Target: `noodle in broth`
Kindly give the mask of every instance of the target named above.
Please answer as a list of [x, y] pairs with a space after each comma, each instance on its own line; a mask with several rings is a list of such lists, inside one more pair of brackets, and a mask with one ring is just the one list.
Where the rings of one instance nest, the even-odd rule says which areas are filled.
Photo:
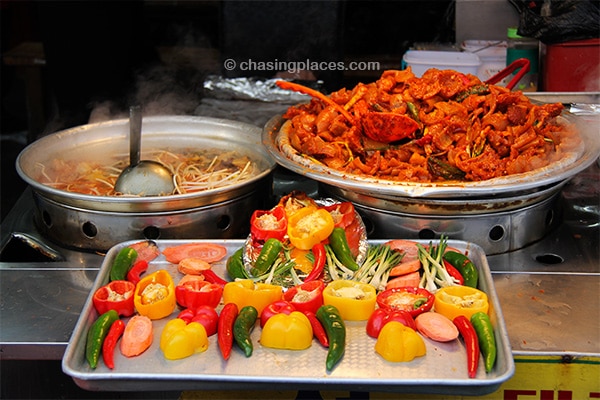
[[[224, 151], [215, 149], [202, 151], [170, 151], [162, 150], [145, 154], [144, 159], [157, 161], [164, 165], [170, 170], [174, 177], [175, 190], [173, 194], [184, 194], [198, 192], [232, 185], [250, 179], [258, 174], [258, 166], [248, 156], [242, 155], [235, 151]], [[129, 164], [129, 158], [124, 155], [116, 158], [109, 166], [98, 162], [76, 160], [55, 159], [46, 164], [39, 163], [35, 166], [39, 171], [38, 181], [59, 190], [89, 195], [104, 196], [122, 196], [123, 194], [114, 191], [114, 186], [119, 175]]]

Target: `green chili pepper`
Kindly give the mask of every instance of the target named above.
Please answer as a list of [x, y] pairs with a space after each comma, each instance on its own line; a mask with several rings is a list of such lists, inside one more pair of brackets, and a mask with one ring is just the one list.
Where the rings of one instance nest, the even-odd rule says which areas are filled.
[[447, 251], [442, 257], [458, 270], [463, 277], [464, 281], [464, 285], [470, 287], [477, 288], [478, 280], [478, 272], [475, 266], [468, 257], [461, 253], [453, 251]]
[[226, 265], [226, 269], [228, 274], [231, 279], [248, 279], [249, 277], [244, 266], [243, 259], [243, 254], [245, 248], [241, 247], [230, 256], [227, 261]]
[[250, 335], [255, 325], [258, 316], [258, 312], [256, 308], [250, 305], [242, 308], [234, 322], [233, 331], [234, 338], [237, 344], [245, 353], [246, 357], [251, 357], [253, 350], [253, 344]]
[[126, 247], [119, 251], [115, 258], [111, 267], [110, 274], [110, 281], [119, 280], [126, 280], [126, 277], [129, 270], [131, 268], [137, 257], [137, 252], [134, 248]]
[[446, 180], [463, 180], [465, 177], [465, 172], [456, 167], [449, 164], [443, 161], [438, 158], [430, 155], [427, 159], [427, 167], [431, 174], [437, 176]]
[[86, 344], [86, 358], [91, 368], [95, 369], [97, 366], [100, 354], [101, 354], [103, 342], [107, 335], [111, 326], [119, 317], [118, 312], [114, 310], [110, 310], [105, 313], [100, 315], [92, 325], [88, 332]]
[[482, 95], [490, 93], [489, 85], [485, 84], [480, 84], [482, 85], [477, 85], [473, 86], [466, 90], [459, 93], [455, 96], [455, 101], [457, 102], [461, 102], [471, 95]]
[[415, 121], [420, 122], [419, 115], [419, 111], [417, 107], [414, 103], [410, 102], [407, 102], [407, 105], [409, 114]]
[[327, 334], [329, 345], [326, 361], [326, 367], [328, 371], [331, 371], [344, 355], [346, 338], [346, 328], [343, 320], [339, 313], [338, 309], [334, 306], [330, 305], [323, 305], [317, 310], [316, 315], [318, 319], [321, 323]]
[[354, 258], [350, 249], [349, 245], [347, 241], [346, 233], [344, 229], [339, 227], [335, 227], [329, 237], [329, 244], [335, 255], [340, 262], [353, 271], [357, 271], [359, 267]]
[[283, 247], [282, 242], [277, 239], [273, 238], [269, 238], [264, 244], [259, 255], [256, 260], [253, 267], [251, 268], [251, 272], [254, 277], [259, 276], [267, 272], [274, 263]]
[[492, 324], [488, 315], [483, 312], [477, 312], [471, 316], [471, 322], [476, 332], [480, 348], [483, 355], [485, 368], [486, 372], [490, 372], [495, 364], [497, 353], [497, 348]]

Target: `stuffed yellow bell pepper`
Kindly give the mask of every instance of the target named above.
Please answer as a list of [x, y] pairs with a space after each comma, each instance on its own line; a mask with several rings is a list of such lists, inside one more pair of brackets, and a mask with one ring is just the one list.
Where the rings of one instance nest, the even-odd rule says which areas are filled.
[[294, 247], [303, 250], [310, 250], [316, 244], [328, 238], [334, 229], [335, 223], [331, 214], [326, 209], [312, 207], [308, 206], [301, 209], [292, 214], [288, 220], [288, 227], [287, 231], [290, 242]]
[[185, 358], [197, 353], [203, 352], [207, 349], [209, 344], [207, 334], [203, 325], [198, 322], [191, 322], [188, 324], [183, 320], [179, 318], [174, 318], [165, 325], [161, 334], [160, 343], [160, 348], [163, 352], [166, 359], [173, 360]]
[[266, 306], [282, 298], [284, 289], [280, 286], [257, 282], [247, 279], [227, 283], [224, 287], [223, 292], [223, 300], [225, 304], [230, 303], [235, 303], [240, 310], [246, 306], [250, 305], [257, 309], [259, 315]]
[[414, 330], [396, 321], [390, 321], [384, 325], [377, 339], [375, 346], [375, 351], [379, 354], [386, 360], [392, 362], [407, 362], [412, 360], [417, 357], [426, 355], [426, 349], [425, 344], [421, 336]]
[[289, 315], [284, 313], [276, 314], [269, 318], [262, 329], [260, 343], [266, 347], [279, 349], [298, 350], [308, 349], [311, 346], [313, 337], [313, 331], [308, 317], [301, 312], [297, 311], [293, 311]]
[[369, 284], [359, 282], [350, 280], [334, 280], [327, 285], [323, 292], [323, 304], [335, 306], [338, 310], [340, 315], [344, 320], [355, 321], [368, 320], [375, 308], [377, 296], [375, 287]]
[[451, 320], [460, 315], [464, 316], [469, 320], [474, 313], [481, 312], [487, 313], [489, 308], [489, 302], [486, 293], [475, 288], [464, 286], [450, 286], [448, 287], [440, 288], [435, 294], [434, 310]]
[[154, 320], [163, 318], [169, 315], [175, 310], [176, 306], [175, 286], [171, 275], [165, 270], [158, 270], [139, 281], [136, 287], [134, 295], [134, 304], [138, 313]]

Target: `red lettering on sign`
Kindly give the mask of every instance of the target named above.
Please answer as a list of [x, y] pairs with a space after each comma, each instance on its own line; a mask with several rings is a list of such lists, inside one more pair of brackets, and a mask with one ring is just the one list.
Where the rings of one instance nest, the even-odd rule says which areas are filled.
[[[534, 390], [504, 390], [504, 400], [518, 400], [519, 396], [535, 396], [538, 392]], [[554, 393], [555, 395], [555, 391], [551, 390], [541, 390], [539, 394], [539, 400], [555, 400]], [[573, 400], [572, 391], [563, 391], [561, 390], [557, 392], [557, 396], [556, 400]], [[600, 393], [590, 392], [590, 398], [600, 398]]]
[[533, 390], [505, 390], [504, 393], [504, 400], [518, 400], [519, 395], [528, 396], [532, 396], [537, 394], [537, 391]]

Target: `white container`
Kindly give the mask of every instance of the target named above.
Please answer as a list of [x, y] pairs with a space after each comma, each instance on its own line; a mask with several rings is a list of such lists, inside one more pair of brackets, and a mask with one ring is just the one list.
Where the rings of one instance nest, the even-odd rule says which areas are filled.
[[403, 65], [411, 67], [412, 71], [416, 76], [421, 77], [426, 70], [433, 68], [442, 70], [447, 69], [455, 70], [462, 73], [467, 73], [477, 75], [481, 62], [480, 58], [476, 54], [464, 52], [440, 51], [416, 50], [408, 50], [403, 57]]
[[[477, 40], [467, 40], [462, 43], [461, 48], [466, 52], [475, 52], [481, 61], [481, 65], [478, 70], [477, 75], [480, 80], [484, 81], [492, 77], [506, 67], [507, 51], [507, 42], [505, 41]], [[496, 84], [503, 86], [511, 80], [509, 78], [504, 78], [506, 79]]]

